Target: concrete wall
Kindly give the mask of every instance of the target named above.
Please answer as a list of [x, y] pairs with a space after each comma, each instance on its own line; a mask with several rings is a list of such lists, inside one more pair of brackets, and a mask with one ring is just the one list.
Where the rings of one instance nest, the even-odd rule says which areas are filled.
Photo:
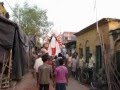
[[110, 21], [109, 24], [109, 31], [114, 30], [118, 28], [120, 28], [120, 22], [116, 21]]
[[[106, 23], [102, 25], [98, 27], [100, 28], [99, 29], [102, 39], [102, 43], [103, 43], [105, 47], [106, 53], [102, 53], [103, 56], [103, 54], [107, 57], [103, 58], [105, 59], [97, 57], [97, 60], [96, 57], [96, 46], [99, 45], [100, 45], [99, 36], [99, 34], [98, 34], [96, 29], [92, 29], [87, 32], [83, 33], [77, 37], [77, 44], [76, 42], [77, 47], [77, 51], [79, 54], [79, 48], [83, 48], [83, 52], [85, 59], [86, 53], [86, 46], [89, 46], [90, 48], [90, 52], [93, 53], [94, 58], [95, 56], [96, 62], [96, 66], [97, 70], [98, 70], [103, 67], [105, 66], [109, 67], [104, 70], [108, 71], [110, 72], [106, 72], [108, 73], [106, 74], [110, 76], [106, 78], [110, 81], [109, 82], [117, 81], [115, 80], [118, 79], [120, 82], [119, 77], [119, 75], [116, 75], [118, 73], [115, 73], [116, 71], [117, 68], [118, 72], [120, 72], [120, 59], [119, 61], [120, 57], [120, 35], [118, 34], [119, 35], [115, 34], [120, 32], [116, 31], [120, 29], [120, 22], [117, 21], [119, 20], [112, 20], [110, 21], [104, 22]], [[112, 78], [115, 77], [115, 74], [116, 76], [116, 78]], [[101, 57], [101, 55], [97, 55]], [[113, 66], [116, 66], [116, 68], [115, 67]], [[110, 67], [112, 68], [109, 68]], [[117, 86], [117, 83], [116, 84]]]
[[[76, 45], [78, 54], [80, 55], [79, 50], [79, 48], [83, 48], [83, 52], [84, 58], [86, 55], [86, 46], [89, 46], [90, 47], [90, 51], [93, 55], [95, 58], [96, 50], [96, 46], [99, 45], [100, 45], [100, 38], [98, 32], [97, 34], [97, 30], [98, 29], [94, 28], [90, 30], [89, 31], [82, 34], [78, 36], [77, 37], [77, 41]], [[120, 23], [116, 21], [109, 21], [109, 22], [103, 25], [99, 26], [100, 35], [101, 35], [102, 42], [104, 45], [107, 51], [108, 53], [110, 49], [110, 38], [109, 31], [117, 28], [120, 27]]]
[[[87, 45], [88, 46], [90, 47], [90, 51], [93, 55], [95, 57], [96, 46], [99, 45], [100, 45], [100, 40], [98, 32], [97, 34], [97, 29], [95, 29], [97, 28], [93, 29], [77, 37], [77, 51], [79, 54], [79, 48], [83, 48], [83, 53], [85, 57], [86, 55], [86, 49], [85, 51]], [[108, 38], [106, 35], [106, 34], [108, 31], [108, 25], [107, 24], [105, 25], [101, 25], [103, 26], [99, 27], [100, 32], [103, 36], [104, 38]], [[104, 42], [108, 42], [109, 41], [105, 39]]]

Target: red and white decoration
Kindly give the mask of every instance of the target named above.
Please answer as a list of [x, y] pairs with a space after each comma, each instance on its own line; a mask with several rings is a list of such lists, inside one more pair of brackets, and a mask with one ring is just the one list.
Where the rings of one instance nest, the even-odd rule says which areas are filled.
[[57, 40], [60, 46], [61, 48], [63, 44], [62, 41], [62, 34], [60, 34], [57, 36]]
[[61, 52], [62, 40], [62, 34], [60, 34], [57, 36], [53, 33], [51, 37], [46, 36], [48, 37], [45, 38], [49, 39], [45, 41], [49, 41], [49, 45], [48, 50], [49, 55], [53, 56], [57, 55], [59, 55], [57, 54]]

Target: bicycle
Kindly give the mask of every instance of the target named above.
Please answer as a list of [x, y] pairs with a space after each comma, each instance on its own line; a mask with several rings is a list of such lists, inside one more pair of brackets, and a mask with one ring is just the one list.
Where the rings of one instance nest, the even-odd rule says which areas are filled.
[[[94, 89], [97, 90], [95, 89], [99, 90], [97, 89], [104, 90], [109, 90], [107, 89], [108, 87], [106, 76], [104, 72], [99, 70], [99, 72], [98, 73], [94, 71], [93, 72], [93, 76], [90, 84], [93, 90]], [[102, 70], [102, 69], [101, 68], [101, 70]]]
[[86, 84], [87, 83], [89, 78], [88, 69], [86, 68], [82, 68], [84, 69], [80, 69], [79, 78], [79, 82], [80, 80], [81, 84]]

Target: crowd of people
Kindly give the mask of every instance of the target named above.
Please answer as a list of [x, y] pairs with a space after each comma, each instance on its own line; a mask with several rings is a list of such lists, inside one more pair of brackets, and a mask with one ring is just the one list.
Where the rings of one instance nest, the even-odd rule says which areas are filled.
[[[79, 75], [80, 77], [80, 72], [83, 68], [88, 67], [89, 69], [93, 69], [95, 64], [95, 62], [94, 57], [93, 59], [91, 52], [89, 55], [89, 63], [86, 63], [85, 58], [84, 59], [83, 55], [78, 56], [78, 53], [65, 53], [67, 54], [59, 53], [58, 55], [52, 56], [49, 55], [45, 49], [44, 51], [43, 49], [42, 54], [40, 54], [36, 55], [36, 59], [35, 61], [34, 68], [36, 72], [37, 84], [39, 88], [39, 90], [49, 90], [49, 86], [52, 80], [53, 88], [54, 86], [55, 90], [66, 90], [66, 85], [68, 85], [68, 78], [72, 76], [73, 77], [77, 79], [78, 79]], [[92, 72], [90, 72], [90, 75], [92, 75]]]
[[66, 90], [66, 86], [68, 82], [68, 70], [65, 64], [66, 64], [65, 61], [66, 61], [66, 57], [65, 57], [60, 53], [59, 52], [58, 56], [51, 56], [45, 51], [47, 50], [42, 49], [41, 54], [35, 55], [36, 61], [35, 59], [34, 68], [36, 72], [37, 84], [39, 88], [39, 90], [49, 90], [49, 86], [52, 80], [53, 87], [55, 87], [55, 90]]

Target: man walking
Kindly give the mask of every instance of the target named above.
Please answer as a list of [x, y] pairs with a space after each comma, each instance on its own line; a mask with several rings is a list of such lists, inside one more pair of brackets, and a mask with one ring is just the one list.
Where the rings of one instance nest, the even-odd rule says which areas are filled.
[[39, 86], [39, 90], [49, 90], [50, 79], [53, 79], [53, 74], [52, 76], [53, 71], [52, 70], [52, 66], [51, 66], [46, 63], [49, 58], [49, 55], [48, 54], [44, 54], [42, 57], [43, 65], [40, 66], [38, 70], [39, 76], [39, 78], [38, 82], [40, 87]]
[[41, 55], [36, 55], [36, 59], [37, 58], [35, 61], [34, 68], [36, 72], [37, 83], [38, 85], [38, 75], [39, 77], [38, 70], [39, 66], [43, 65], [43, 62], [41, 58]]
[[92, 53], [90, 53], [89, 56], [89, 62], [88, 66], [89, 70], [89, 77], [90, 79], [89, 81], [90, 83], [93, 76], [93, 71], [95, 67], [95, 60], [92, 55]]

